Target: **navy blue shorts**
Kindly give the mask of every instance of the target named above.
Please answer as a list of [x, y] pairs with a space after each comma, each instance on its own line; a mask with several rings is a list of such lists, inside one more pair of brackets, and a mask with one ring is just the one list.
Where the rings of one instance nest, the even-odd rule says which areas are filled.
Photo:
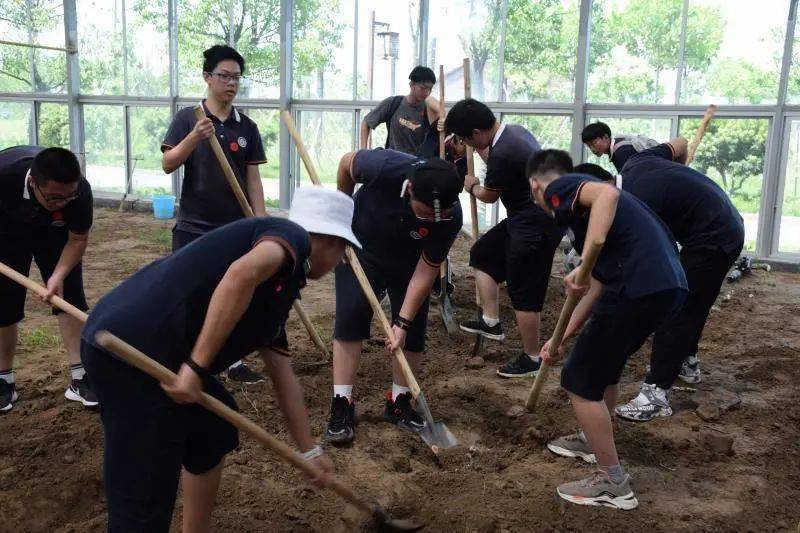
[[[373, 316], [372, 310], [350, 265], [341, 263], [335, 270], [336, 310], [334, 330], [334, 339], [342, 341], [360, 341], [370, 338], [370, 328]], [[374, 259], [367, 258], [363, 252], [357, 252], [360, 263], [379, 301], [388, 293], [392, 312], [392, 321], [399, 315], [415, 265], [395, 270], [396, 265], [381, 265]], [[407, 332], [405, 349], [412, 352], [423, 352], [425, 348], [425, 339], [429, 301], [427, 297], [419, 309], [411, 327]]]
[[607, 387], [618, 383], [628, 357], [636, 352], [656, 329], [679, 310], [686, 296], [686, 291], [675, 289], [658, 292], [635, 300], [604, 294], [595, 306], [591, 316], [581, 332], [564, 365], [561, 376], [561, 386], [569, 392], [590, 401], [601, 401]]
[[[182, 466], [193, 475], [206, 473], [220, 463], [224, 456], [238, 446], [238, 432], [234, 427], [198, 405], [180, 405], [169, 399], [155, 380], [86, 341], [81, 342], [81, 358], [101, 406], [101, 418], [105, 436], [104, 474], [109, 520], [108, 530], [127, 532], [140, 531], [167, 532], [170, 525]], [[230, 407], [237, 408], [233, 398], [215, 378], [208, 378], [204, 384], [204, 390]]]
[[[36, 229], [23, 235], [0, 235], [0, 261], [23, 275], [29, 276], [32, 261], [36, 262], [45, 284], [54, 271], [68, 238], [67, 228], [45, 227]], [[23, 320], [26, 295], [26, 288], [4, 276], [0, 275], [0, 327], [10, 326]], [[79, 262], [63, 281], [63, 296], [65, 300], [83, 311], [88, 310], [82, 279], [82, 266]], [[60, 314], [60, 310], [53, 308], [53, 314]]]

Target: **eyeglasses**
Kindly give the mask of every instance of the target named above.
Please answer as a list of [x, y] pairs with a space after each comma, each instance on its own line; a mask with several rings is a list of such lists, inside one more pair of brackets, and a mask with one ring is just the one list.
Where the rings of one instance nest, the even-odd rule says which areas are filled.
[[218, 79], [227, 84], [233, 82], [234, 84], [238, 84], [245, 78], [240, 74], [232, 74], [217, 72], [209, 72], [208, 74], [211, 76], [217, 77]]
[[43, 199], [47, 203], [67, 203], [76, 199], [80, 196], [80, 192], [77, 190], [71, 194], [66, 196], [59, 195], [53, 194], [45, 194], [39, 186], [35, 179], [31, 179], [32, 182], [35, 189], [38, 190]]

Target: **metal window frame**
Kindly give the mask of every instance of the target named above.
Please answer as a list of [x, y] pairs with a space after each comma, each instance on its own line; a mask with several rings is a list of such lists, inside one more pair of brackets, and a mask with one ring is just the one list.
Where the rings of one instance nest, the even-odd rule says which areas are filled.
[[[64, 18], [66, 74], [66, 92], [61, 94], [39, 93], [0, 93], [0, 101], [23, 102], [31, 105], [30, 143], [39, 141], [39, 126], [42, 103], [60, 103], [68, 106], [70, 147], [78, 156], [84, 171], [86, 166], [83, 106], [89, 104], [119, 105], [123, 107], [125, 118], [125, 160], [126, 190], [132, 191], [130, 120], [130, 108], [142, 106], [168, 106], [172, 118], [180, 107], [196, 103], [197, 98], [179, 94], [178, 35], [179, 0], [167, 0], [169, 59], [169, 95], [162, 97], [128, 96], [128, 47], [126, 0], [122, 0], [122, 27], [125, 95], [116, 96], [84, 94], [80, 92], [80, 56], [78, 50], [79, 30], [77, 16], [77, 0], [63, 0]], [[679, 60], [676, 76], [674, 104], [624, 104], [587, 102], [588, 68], [590, 48], [592, 0], [581, 0], [573, 97], [571, 101], [538, 103], [508, 102], [505, 92], [505, 48], [507, 25], [508, 0], [503, 0], [497, 62], [497, 102], [486, 102], [501, 118], [505, 114], [572, 116], [572, 135], [570, 150], [576, 161], [586, 157], [579, 135], [589, 117], [598, 115], [640, 118], [670, 118], [672, 135], [677, 135], [680, 118], [702, 116], [706, 106], [682, 103], [689, 4], [690, 0], [683, 0]], [[721, 118], [754, 118], [770, 120], [765, 157], [765, 166], [760, 208], [756, 256], [800, 262], [800, 254], [786, 254], [779, 251], [781, 212], [786, 179], [787, 153], [791, 121], [800, 119], [800, 105], [786, 103], [796, 29], [797, 0], [787, 0], [789, 7], [777, 99], [773, 105], [723, 105], [718, 107], [717, 116]], [[282, 0], [280, 8], [280, 90], [278, 99], [244, 99], [237, 101], [237, 107], [262, 109], [288, 110], [299, 123], [302, 111], [350, 112], [352, 116], [352, 147], [357, 148], [360, 122], [365, 112], [377, 104], [377, 99], [358, 99], [358, 66], [364, 57], [359, 48], [359, 33], [365, 30], [359, 20], [359, 10], [367, 0], [353, 0], [352, 100], [295, 99], [293, 83], [293, 29], [295, 1]], [[280, 175], [280, 206], [288, 209], [295, 186], [299, 161], [285, 127], [281, 125], [279, 143]], [[418, 27], [420, 41], [415, 53], [420, 64], [427, 64], [431, 0], [420, 0]], [[172, 187], [177, 197], [180, 192], [181, 170], [172, 173]], [[236, 8], [242, 0], [230, 0], [229, 15], [234, 21]]]

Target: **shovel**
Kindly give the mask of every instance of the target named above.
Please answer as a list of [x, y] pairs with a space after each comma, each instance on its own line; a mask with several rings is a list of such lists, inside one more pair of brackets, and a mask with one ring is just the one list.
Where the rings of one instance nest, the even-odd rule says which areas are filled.
[[[280, 456], [284, 460], [312, 477], [317, 477], [320, 473], [316, 467], [304, 459], [287, 445], [269, 434], [262, 428], [249, 419], [208, 394], [203, 392], [200, 404], [210, 411], [260, 442], [264, 447]], [[110, 333], [104, 331], [97, 334], [96, 339], [99, 344], [125, 362], [141, 370], [162, 383], [172, 383], [176, 377], [174, 373], [162, 365]], [[423, 528], [406, 520], [392, 519], [380, 506], [363, 499], [337, 478], [333, 478], [329, 487], [341, 497], [366, 514], [371, 515], [380, 531], [417, 531]], [[0, 262], [0, 272], [29, 290], [43, 296], [48, 292], [44, 287]], [[51, 304], [84, 323], [87, 319], [87, 314], [58, 296], [52, 296]]]
[[[400, 365], [408, 386], [417, 404], [417, 409], [426, 421], [426, 427], [419, 433], [435, 455], [441, 450], [449, 448], [459, 443], [446, 426], [440, 422], [435, 422], [427, 402], [401, 349], [396, 349], [394, 354]], [[347, 258], [375, 315], [379, 320], [385, 333], [390, 340], [394, 340], [392, 329], [352, 247], [348, 246], [346, 250]], [[289, 133], [295, 142], [296, 148], [314, 185], [321, 186], [321, 182], [313, 164], [292, 118], [288, 111], [284, 110], [281, 116]]]

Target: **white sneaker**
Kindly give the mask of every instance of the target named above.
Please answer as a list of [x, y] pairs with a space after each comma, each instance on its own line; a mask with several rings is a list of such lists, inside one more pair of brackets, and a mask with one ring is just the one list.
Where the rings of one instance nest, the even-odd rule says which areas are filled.
[[672, 410], [668, 402], [666, 390], [661, 389], [655, 385], [643, 383], [642, 387], [638, 396], [626, 404], [620, 405], [615, 408], [615, 413], [619, 416], [626, 419], [634, 421], [647, 421], [659, 417], [667, 417], [672, 415]]
[[689, 384], [695, 384], [701, 382], [701, 374], [698, 357], [694, 355], [686, 358], [683, 362], [678, 375], [678, 378], [682, 381]]

